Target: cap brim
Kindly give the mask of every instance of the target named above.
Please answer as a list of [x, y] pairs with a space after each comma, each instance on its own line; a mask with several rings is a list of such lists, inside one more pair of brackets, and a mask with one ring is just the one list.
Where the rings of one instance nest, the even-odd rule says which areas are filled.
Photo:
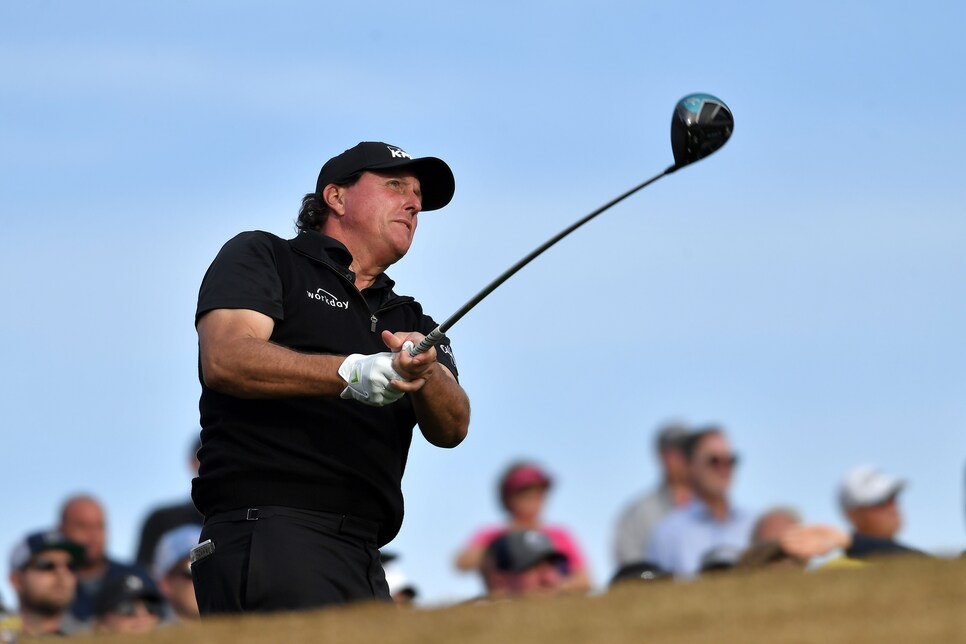
[[83, 545], [70, 541], [58, 541], [51, 544], [34, 553], [35, 555], [45, 551], [56, 550], [62, 550], [67, 552], [71, 556], [72, 562], [76, 565], [82, 565], [86, 560], [86, 549]]
[[567, 561], [567, 556], [557, 550], [551, 550], [528, 558], [509, 570], [512, 572], [521, 572], [529, 569], [541, 562], [546, 561], [555, 564], [563, 563]]
[[401, 159], [367, 167], [366, 170], [378, 171], [405, 167], [413, 172], [419, 180], [422, 194], [422, 211], [431, 211], [441, 209], [450, 203], [455, 191], [455, 178], [449, 166], [439, 158], [433, 157], [424, 157], [413, 159]]
[[899, 479], [894, 482], [879, 495], [873, 498], [865, 499], [861, 501], [852, 498], [849, 502], [843, 504], [846, 509], [853, 509], [877, 506], [898, 495], [908, 485], [906, 480]]
[[899, 479], [889, 487], [886, 494], [883, 496], [879, 502], [881, 503], [889, 499], [898, 495], [907, 486], [907, 481]]

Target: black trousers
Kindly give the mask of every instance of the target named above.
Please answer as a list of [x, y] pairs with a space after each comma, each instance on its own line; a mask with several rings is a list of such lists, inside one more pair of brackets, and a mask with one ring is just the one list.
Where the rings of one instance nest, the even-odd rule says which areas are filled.
[[214, 548], [202, 548], [192, 566], [196, 597], [202, 615], [247, 612], [264, 612], [302, 610], [363, 600], [391, 600], [376, 542], [378, 525], [372, 522], [342, 515], [275, 506], [242, 509], [207, 517], [200, 538], [203, 545], [209, 539]]

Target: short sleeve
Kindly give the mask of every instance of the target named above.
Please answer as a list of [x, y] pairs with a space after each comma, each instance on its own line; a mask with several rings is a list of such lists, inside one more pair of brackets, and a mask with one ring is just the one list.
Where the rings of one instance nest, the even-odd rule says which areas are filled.
[[275, 247], [271, 234], [256, 231], [242, 233], [228, 241], [222, 248], [210, 266], [203, 279], [200, 289], [195, 322], [204, 314], [215, 309], [246, 309], [256, 311], [277, 320], [284, 319], [283, 289], [278, 270]]

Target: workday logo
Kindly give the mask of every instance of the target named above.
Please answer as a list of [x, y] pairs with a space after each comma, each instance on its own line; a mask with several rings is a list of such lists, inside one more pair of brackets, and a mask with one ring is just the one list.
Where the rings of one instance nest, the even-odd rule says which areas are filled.
[[314, 300], [323, 302], [331, 307], [348, 310], [349, 306], [348, 301], [341, 301], [335, 296], [321, 288], [318, 288], [316, 292], [306, 291], [308, 298]]
[[393, 158], [399, 158], [412, 159], [411, 155], [410, 155], [400, 148], [392, 146], [387, 146], [390, 153]]

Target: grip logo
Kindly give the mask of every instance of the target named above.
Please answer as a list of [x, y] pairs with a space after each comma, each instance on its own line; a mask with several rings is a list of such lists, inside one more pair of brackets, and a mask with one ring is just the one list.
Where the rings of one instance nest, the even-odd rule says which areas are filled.
[[455, 356], [452, 349], [450, 345], [446, 344], [441, 344], [437, 346], [442, 352], [448, 355], [454, 366], [456, 366], [456, 361]]
[[321, 288], [318, 288], [316, 292], [306, 291], [308, 298], [314, 300], [323, 302], [331, 307], [348, 310], [349, 306], [348, 301], [341, 301], [335, 296]]

